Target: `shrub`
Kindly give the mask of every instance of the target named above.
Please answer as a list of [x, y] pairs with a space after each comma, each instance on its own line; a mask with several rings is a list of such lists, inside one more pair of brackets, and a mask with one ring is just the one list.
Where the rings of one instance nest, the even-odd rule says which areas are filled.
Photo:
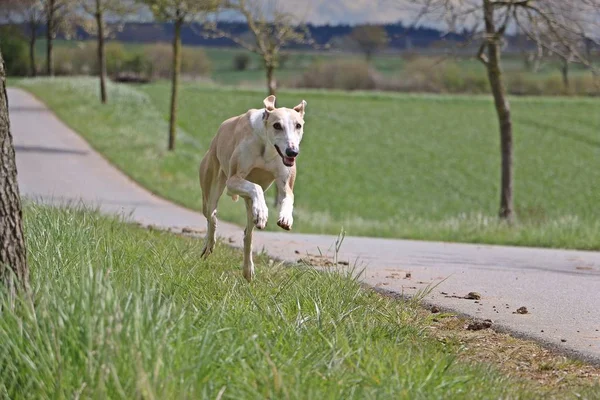
[[400, 90], [407, 91], [423, 92], [446, 93], [484, 93], [489, 91], [489, 84], [485, 72], [482, 67], [481, 72], [465, 70], [459, 64], [454, 61], [448, 60], [441, 62], [437, 62], [433, 59], [422, 57], [414, 57], [407, 61], [404, 69], [401, 75]]
[[[171, 76], [172, 66], [172, 49], [171, 45], [164, 43], [157, 43], [157, 44], [145, 46], [143, 54], [146, 62], [148, 63], [148, 73], [155, 78], [167, 78]], [[199, 48], [183, 47], [182, 52], [182, 56], [181, 73], [190, 76], [197, 76], [208, 75], [211, 69], [210, 62], [204, 51]]]
[[233, 66], [234, 70], [238, 71], [242, 71], [246, 70], [249, 66], [251, 60], [249, 55], [246, 53], [239, 53], [234, 56], [233, 61]]
[[9, 26], [0, 27], [0, 47], [5, 64], [6, 74], [13, 76], [24, 76], [28, 74], [29, 70], [28, 47], [28, 43], [21, 33], [17, 28]]
[[341, 89], [346, 90], [371, 90], [376, 88], [377, 77], [375, 71], [364, 61], [359, 61], [338, 60], [329, 62], [318, 62], [309, 67], [299, 80], [295, 81], [295, 86], [299, 87], [310, 88]]
[[182, 52], [182, 61], [181, 70], [182, 74], [194, 77], [210, 75], [211, 65], [210, 60], [203, 49], [196, 47], [183, 47]]
[[151, 76], [153, 68], [152, 62], [145, 53], [140, 51], [132, 53], [126, 58], [121, 70], [118, 72], [132, 73], [136, 75], [146, 75]]
[[107, 70], [107, 74], [111, 76], [115, 75], [121, 72], [126, 64], [128, 59], [131, 55], [127, 53], [124, 47], [121, 43], [112, 41], [105, 44], [105, 53]]
[[[55, 73], [58, 75], [98, 75], [97, 43], [94, 41], [79, 42], [75, 47], [55, 47]], [[123, 45], [117, 42], [108, 42], [105, 46], [105, 53], [107, 69], [107, 74], [112, 77], [132, 65], [131, 60], [137, 57], [138, 53], [127, 53]]]

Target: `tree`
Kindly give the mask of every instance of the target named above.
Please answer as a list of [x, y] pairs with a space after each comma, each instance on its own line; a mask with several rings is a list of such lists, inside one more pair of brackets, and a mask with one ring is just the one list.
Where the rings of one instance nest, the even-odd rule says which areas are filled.
[[73, 31], [77, 21], [77, 15], [75, 11], [77, 4], [76, 0], [41, 0], [44, 10], [44, 19], [46, 23], [47, 57], [46, 71], [48, 76], [54, 76], [53, 42], [59, 32], [69, 34]]
[[374, 54], [387, 46], [389, 39], [386, 31], [383, 26], [375, 25], [359, 25], [353, 29], [349, 35], [351, 39], [365, 55], [367, 61], [369, 62]]
[[234, 11], [246, 21], [251, 34], [249, 39], [221, 29], [216, 22], [207, 25], [209, 31], [216, 36], [228, 38], [251, 52], [258, 54], [261, 58], [266, 75], [267, 90], [269, 95], [276, 95], [276, 83], [273, 72], [279, 67], [281, 60], [281, 49], [285, 46], [295, 44], [305, 44], [314, 45], [306, 27], [302, 25], [293, 14], [282, 9], [277, 1], [251, 0], [224, 0], [222, 4], [223, 9]]
[[22, 221], [21, 201], [17, 181], [17, 174], [14, 148], [10, 128], [10, 124], [8, 112], [8, 101], [6, 93], [4, 61], [0, 52], [0, 281], [6, 288], [10, 297], [14, 297], [18, 290], [27, 288], [28, 278], [28, 269]]
[[27, 28], [27, 33], [29, 41], [29, 54], [30, 76], [36, 76], [37, 72], [37, 68], [35, 54], [35, 47], [39, 29], [45, 20], [44, 15], [44, 8], [41, 0], [0, 0], [0, 7], [9, 20], [14, 23], [23, 23]]
[[[577, 37], [585, 35], [598, 19], [600, 8], [600, 0], [575, 0], [567, 2], [560, 0], [407, 0], [410, 4], [418, 6], [417, 12], [418, 18], [432, 18], [445, 25], [447, 30], [459, 32], [466, 30], [474, 34], [469, 40], [480, 40], [481, 44], [477, 56], [486, 69], [493, 97], [500, 130], [501, 164], [500, 206], [499, 217], [504, 220], [512, 220], [514, 216], [513, 191], [513, 128], [509, 101], [507, 97], [501, 65], [502, 46], [508, 27], [517, 27], [541, 48], [550, 49], [554, 43], [560, 43], [571, 52], [574, 58], [587, 65], [592, 65], [578, 50], [578, 45], [567, 32]], [[574, 14], [578, 16], [577, 24], [572, 23]]]
[[105, 39], [110, 33], [104, 19], [108, 15], [112, 17], [121, 17], [131, 13], [135, 10], [134, 3], [121, 0], [80, 0], [83, 11], [87, 14], [93, 17], [95, 23], [91, 26], [87, 24], [83, 25], [87, 31], [96, 35], [97, 39], [98, 71], [100, 86], [100, 99], [103, 104], [107, 104], [106, 77], [107, 73], [105, 49]]
[[177, 110], [177, 101], [179, 81], [181, 66], [181, 30], [184, 24], [193, 20], [202, 14], [216, 9], [218, 2], [217, 0], [141, 0], [142, 4], [149, 6], [154, 16], [157, 20], [169, 22], [174, 24], [173, 47], [172, 88], [171, 95], [168, 150], [174, 150], [175, 146]]

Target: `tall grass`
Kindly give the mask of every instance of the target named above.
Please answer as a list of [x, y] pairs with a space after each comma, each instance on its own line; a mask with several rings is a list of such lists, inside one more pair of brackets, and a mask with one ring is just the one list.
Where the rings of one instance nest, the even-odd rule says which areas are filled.
[[263, 256], [258, 263], [258, 279], [250, 286], [240, 275], [241, 254], [221, 245], [209, 261], [200, 260], [201, 244], [197, 239], [176, 237], [166, 233], [145, 231], [81, 209], [56, 209], [29, 205], [24, 212], [32, 282], [32, 301], [23, 301], [12, 311], [3, 306], [0, 321], [0, 397], [15, 399], [34, 398], [259, 399], [270, 398], [341, 399], [398, 398], [402, 399], [463, 398], [536, 398], [522, 383], [499, 375], [486, 366], [459, 364], [454, 359], [459, 346], [427, 339], [426, 330], [430, 321], [420, 315], [414, 304], [387, 299], [364, 289], [348, 276], [269, 264]]

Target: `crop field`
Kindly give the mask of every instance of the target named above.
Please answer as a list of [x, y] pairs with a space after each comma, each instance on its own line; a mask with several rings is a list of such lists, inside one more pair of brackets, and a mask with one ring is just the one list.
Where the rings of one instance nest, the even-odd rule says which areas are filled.
[[[405, 238], [589, 249], [600, 249], [600, 187], [594, 183], [600, 179], [600, 171], [596, 167], [600, 154], [598, 100], [579, 98], [513, 98], [515, 141], [515, 200], [518, 222], [512, 226], [498, 223], [496, 217], [499, 199], [499, 135], [492, 102], [488, 96], [442, 96], [312, 91], [283, 91], [277, 99], [280, 106], [294, 106], [304, 98], [308, 103], [305, 135], [298, 164], [299, 173], [296, 186], [295, 231], [337, 233], [343, 227], [348, 234]], [[169, 92], [167, 82], [140, 87], [110, 85], [110, 104], [101, 108], [97, 102], [97, 85], [94, 79], [82, 79], [26, 80], [19, 84], [40, 97], [64, 120], [126, 173], [156, 193], [191, 208], [200, 209], [200, 192], [197, 175], [198, 165], [220, 123], [227, 118], [261, 106], [264, 93], [256, 90], [234, 90], [213, 85], [187, 84], [181, 89], [178, 149], [173, 154], [166, 151], [166, 120]], [[219, 207], [220, 218], [240, 223], [244, 221], [243, 206], [224, 196]]]

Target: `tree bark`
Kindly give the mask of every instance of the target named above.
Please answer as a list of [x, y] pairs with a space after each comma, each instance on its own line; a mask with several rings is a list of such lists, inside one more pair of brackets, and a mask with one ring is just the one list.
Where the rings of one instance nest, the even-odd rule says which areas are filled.
[[486, 65], [489, 80], [494, 100], [500, 128], [501, 160], [501, 186], [499, 218], [510, 221], [514, 217], [513, 204], [513, 135], [510, 105], [507, 97], [501, 69], [501, 49], [500, 45], [501, 35], [497, 32], [494, 20], [494, 4], [489, 0], [483, 0], [484, 7], [485, 27], [486, 25], [488, 58]]
[[35, 54], [35, 48], [37, 37], [37, 24], [30, 24], [30, 36], [29, 47], [30, 69], [30, 76], [34, 78], [37, 74], [37, 68]]
[[54, 76], [53, 55], [53, 44], [54, 34], [55, 26], [54, 28], [55, 6], [55, 0], [48, 0], [48, 4], [46, 12], [47, 26], [47, 36], [46, 34], [47, 42], [47, 76]]
[[274, 69], [275, 69], [273, 65], [269, 63], [265, 64], [266, 71], [267, 87], [269, 96], [270, 95], [275, 95], [276, 93], [276, 83], [274, 77]]
[[36, 40], [35, 35], [30, 38], [29, 48], [30, 68], [30, 76], [34, 78], [37, 74], [37, 70], [35, 54], [35, 50]]
[[570, 87], [569, 72], [569, 61], [565, 59], [561, 67], [561, 71], [564, 87], [566, 92], [569, 92]]
[[97, 52], [98, 50], [98, 65], [100, 85], [100, 95], [102, 104], [107, 104], [106, 76], [107, 74], [106, 67], [104, 34], [103, 17], [101, 4], [101, 0], [96, 0], [96, 21], [97, 25], [98, 45]]
[[8, 112], [8, 99], [6, 94], [4, 61], [0, 52], [0, 283], [4, 285], [10, 297], [14, 297], [20, 289], [26, 289], [28, 281], [28, 270], [24, 236], [23, 232], [21, 203], [17, 181], [17, 174], [15, 156]]
[[177, 121], [177, 103], [179, 79], [181, 64], [181, 29], [184, 21], [178, 9], [175, 24], [175, 31], [173, 41], [173, 57], [172, 86], [169, 127], [169, 137], [168, 150], [175, 150], [175, 145]]

